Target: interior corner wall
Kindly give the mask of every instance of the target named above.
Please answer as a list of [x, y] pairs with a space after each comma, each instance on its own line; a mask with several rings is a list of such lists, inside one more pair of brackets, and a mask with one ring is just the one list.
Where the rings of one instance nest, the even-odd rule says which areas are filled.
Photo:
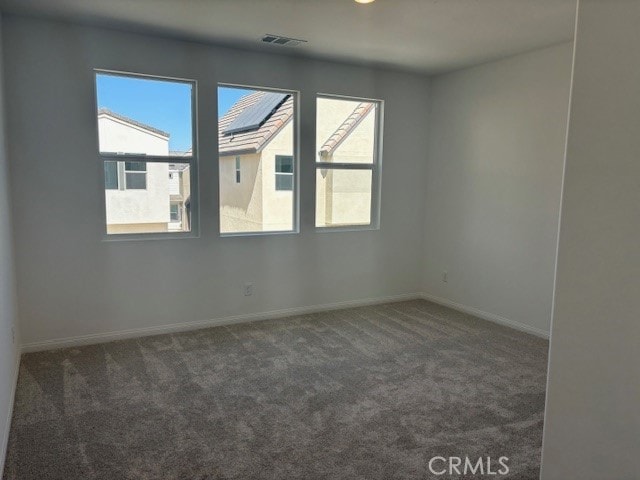
[[586, 479], [639, 479], [640, 425], [640, 97], [640, 64], [637, 60], [640, 43], [640, 2], [617, 0], [579, 0], [575, 59], [561, 220], [554, 313], [550, 351], [549, 374], [542, 461], [542, 480]]
[[[423, 128], [427, 114], [428, 80], [425, 76], [375, 68], [253, 52], [19, 16], [4, 17], [7, 99], [19, 312], [25, 346], [64, 338], [99, 335], [278, 310], [360, 300], [419, 293], [421, 280], [422, 214], [426, 141]], [[105, 241], [103, 168], [98, 155], [93, 68], [193, 79], [198, 81], [200, 238], [142, 241]], [[300, 90], [301, 148], [301, 234], [221, 238], [218, 233], [217, 96], [217, 82]], [[315, 95], [320, 92], [385, 100], [384, 149], [382, 171], [381, 229], [370, 231], [316, 233], [314, 227]], [[243, 296], [243, 282], [254, 283], [253, 296]]]
[[[425, 217], [423, 289], [426, 295], [491, 318], [502, 320], [534, 333], [548, 335], [550, 326], [559, 213], [571, 76], [572, 42], [431, 78], [430, 88], [431, 106], [429, 114]], [[447, 272], [447, 282], [443, 281], [443, 272]]]
[[12, 235], [6, 142], [5, 136], [4, 95], [2, 60], [3, 41], [0, 39], [0, 476], [2, 474], [10, 425], [14, 391], [17, 373], [17, 362], [19, 358], [17, 314], [16, 306]]

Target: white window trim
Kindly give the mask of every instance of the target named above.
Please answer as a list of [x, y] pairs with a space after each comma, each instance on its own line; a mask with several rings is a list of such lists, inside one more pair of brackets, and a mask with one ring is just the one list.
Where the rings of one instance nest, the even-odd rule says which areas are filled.
[[[314, 194], [314, 207], [313, 224], [316, 232], [320, 233], [329, 232], [367, 231], [380, 229], [381, 189], [382, 149], [384, 109], [384, 100], [331, 94], [317, 93], [315, 105], [317, 110], [317, 99], [321, 98], [360, 102], [368, 102], [377, 104], [376, 112], [373, 163], [345, 163], [323, 162], [317, 161], [317, 151], [315, 159]], [[317, 208], [316, 183], [317, 169], [350, 170], [368, 170], [372, 171], [371, 194], [370, 223], [363, 225], [317, 226], [315, 217]]]
[[[103, 194], [101, 195], [104, 226], [102, 241], [117, 241], [164, 240], [186, 238], [199, 238], [199, 230], [200, 220], [199, 216], [198, 161], [198, 121], [197, 98], [197, 80], [136, 73], [108, 69], [94, 68], [93, 73], [94, 102], [96, 113], [95, 133], [97, 154], [100, 165], [100, 182], [99, 187]], [[170, 155], [164, 156], [114, 153], [100, 153], [98, 117], [97, 75], [108, 75], [142, 79], [191, 84], [191, 102], [192, 152], [191, 156], [182, 156]], [[190, 232], [161, 232], [126, 234], [107, 234], [105, 184], [104, 161], [124, 162], [129, 161], [141, 161], [147, 163], [170, 163], [189, 164], [190, 176]], [[124, 174], [122, 179], [118, 175], [118, 190], [126, 186], [126, 179]], [[124, 164], [122, 169], [124, 173]]]
[[[300, 91], [274, 87], [245, 85], [220, 82], [217, 84], [217, 88], [234, 88], [263, 91], [285, 93], [292, 95], [293, 101], [293, 109], [294, 113], [293, 118], [293, 165], [294, 169], [293, 176], [293, 188], [292, 223], [293, 227], [291, 230], [273, 231], [231, 232], [222, 232], [220, 228], [220, 221], [219, 214], [221, 202], [218, 196], [218, 235], [223, 238], [261, 236], [284, 235], [300, 234], [300, 176], [299, 172], [300, 168]], [[218, 158], [219, 160], [219, 152], [217, 152]], [[217, 190], [220, 192], [219, 185]]]

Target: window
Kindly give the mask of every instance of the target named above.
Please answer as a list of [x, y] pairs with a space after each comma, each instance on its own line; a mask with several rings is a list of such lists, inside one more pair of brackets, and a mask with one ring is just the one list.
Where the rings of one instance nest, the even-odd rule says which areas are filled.
[[180, 205], [176, 203], [172, 203], [171, 205], [170, 203], [170, 216], [171, 222], [179, 222], [181, 219], [181, 214]]
[[218, 89], [218, 141], [220, 212], [220, 231], [222, 235], [292, 232], [297, 231], [297, 127], [297, 93], [288, 91], [220, 85]]
[[144, 162], [138, 162], [104, 161], [105, 177], [105, 189], [110, 190], [142, 190], [146, 189], [147, 184], [146, 180], [147, 176], [147, 164]]
[[191, 216], [194, 209], [197, 166], [194, 140], [194, 82], [112, 72], [96, 71], [98, 143], [99, 156], [104, 168], [105, 210], [106, 231], [108, 235], [128, 235], [190, 232], [193, 226]]
[[124, 162], [125, 170], [126, 189], [146, 189], [147, 170], [145, 162], [141, 162]]
[[116, 190], [119, 188], [118, 173], [118, 162], [108, 161], [104, 161], [105, 189], [110, 190]]
[[289, 156], [283, 156], [277, 155], [275, 159], [276, 162], [275, 167], [275, 189], [281, 191], [293, 191], [293, 157]]
[[377, 228], [379, 223], [378, 205], [380, 169], [380, 132], [382, 103], [379, 101], [319, 95], [317, 99], [316, 124], [316, 228]]

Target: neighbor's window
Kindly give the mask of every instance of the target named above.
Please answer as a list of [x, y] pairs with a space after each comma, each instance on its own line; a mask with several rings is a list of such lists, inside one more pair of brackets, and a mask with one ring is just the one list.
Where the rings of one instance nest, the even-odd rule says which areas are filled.
[[117, 190], [119, 187], [119, 175], [118, 171], [120, 162], [110, 161], [104, 161], [105, 189], [113, 189]]
[[96, 78], [99, 153], [104, 166], [104, 179], [107, 234], [138, 234], [172, 232], [189, 232], [192, 228], [191, 219], [195, 201], [191, 185], [196, 185], [196, 156], [194, 152], [194, 83], [136, 75], [97, 71]]
[[135, 161], [137, 162], [124, 162], [126, 186], [124, 187], [127, 189], [146, 189], [147, 169], [145, 162]]
[[[288, 91], [280, 91], [220, 85], [218, 89], [218, 124], [220, 200], [220, 230], [222, 235], [273, 232], [291, 232], [297, 229], [296, 195], [297, 191], [296, 154], [297, 136], [296, 121], [296, 93]], [[242, 161], [242, 184], [240, 167]]]
[[181, 219], [181, 212], [180, 205], [176, 203], [172, 203], [170, 206], [170, 218], [172, 222], [179, 222]]
[[317, 99], [316, 138], [316, 227], [344, 227], [353, 228], [378, 226], [378, 207], [380, 164], [379, 133], [381, 121], [381, 101], [319, 95]]
[[285, 191], [293, 191], [293, 157], [276, 155], [275, 172], [276, 190]]

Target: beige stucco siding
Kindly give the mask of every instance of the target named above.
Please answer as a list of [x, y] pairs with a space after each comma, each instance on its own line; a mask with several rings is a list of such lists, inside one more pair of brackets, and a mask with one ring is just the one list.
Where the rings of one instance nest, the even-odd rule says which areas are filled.
[[263, 206], [260, 155], [256, 154], [239, 155], [241, 176], [240, 183], [236, 183], [236, 155], [219, 157], [220, 195], [220, 227], [222, 233], [262, 231], [262, 204]]
[[107, 234], [124, 234], [147, 233], [160, 233], [168, 231], [168, 223], [145, 223], [143, 224], [115, 224], [107, 225]]
[[277, 155], [293, 156], [293, 122], [289, 121], [274, 137], [260, 153], [254, 154], [240, 155], [241, 182], [236, 184], [236, 156], [224, 156], [219, 158], [220, 186], [220, 215], [221, 233], [292, 230], [293, 226], [293, 191], [277, 191], [275, 183], [275, 159]]
[[[370, 170], [344, 170], [318, 169], [316, 176], [316, 226], [365, 225], [371, 223], [371, 201], [372, 175]], [[335, 149], [328, 157], [322, 159], [323, 161], [341, 163], [370, 163], [374, 160], [376, 111], [372, 109], [347, 137]], [[319, 114], [319, 118], [323, 119], [322, 126], [317, 127], [324, 132], [329, 131], [324, 122], [337, 128], [354, 109], [358, 102], [337, 101], [330, 99], [319, 99], [319, 102], [325, 102]], [[343, 115], [339, 123], [334, 116]], [[334, 130], [329, 132], [322, 142], [332, 134]]]
[[284, 231], [293, 229], [293, 208], [294, 202], [293, 191], [276, 190], [276, 156], [280, 155], [294, 157], [294, 169], [295, 165], [293, 129], [293, 122], [291, 119], [261, 152], [262, 164], [262, 187], [264, 207], [263, 212], [263, 231]]
[[[235, 183], [235, 155], [220, 157], [220, 221], [222, 233], [265, 231], [285, 231], [293, 229], [294, 191], [276, 190], [276, 156], [294, 156], [294, 123], [291, 119], [266, 145], [258, 154], [241, 155], [241, 183]], [[318, 170], [316, 184], [317, 191], [316, 216], [318, 226], [331, 226], [361, 224], [369, 224], [371, 220], [371, 197], [372, 175], [370, 170], [358, 170], [322, 171]], [[374, 158], [376, 112], [373, 108], [330, 154], [324, 161], [351, 163], [372, 163]], [[317, 146], [318, 150], [356, 109], [361, 102], [319, 98], [318, 103]]]

